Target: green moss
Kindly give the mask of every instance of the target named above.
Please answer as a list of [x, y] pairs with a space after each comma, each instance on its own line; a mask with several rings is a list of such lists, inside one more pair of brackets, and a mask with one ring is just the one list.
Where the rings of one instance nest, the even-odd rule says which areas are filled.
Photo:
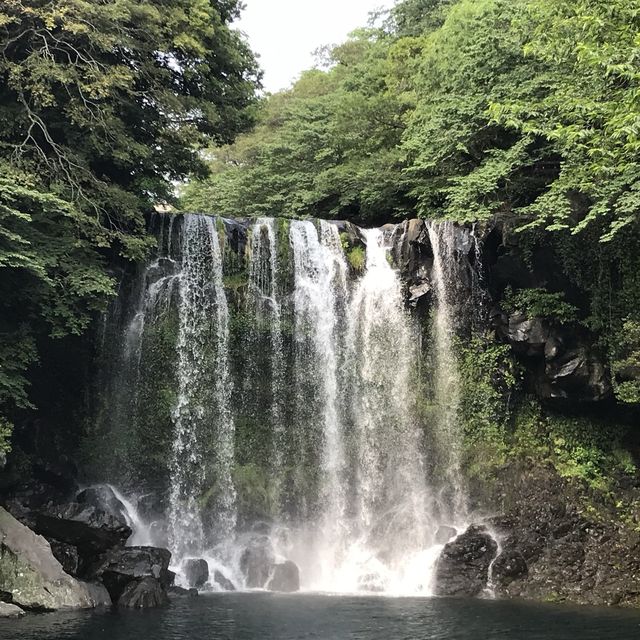
[[246, 272], [223, 276], [225, 277], [223, 279], [224, 288], [236, 291], [245, 287], [248, 285], [248, 276]]
[[366, 263], [366, 254], [364, 248], [360, 246], [356, 246], [346, 253], [347, 260], [352, 269], [357, 273], [363, 273]]

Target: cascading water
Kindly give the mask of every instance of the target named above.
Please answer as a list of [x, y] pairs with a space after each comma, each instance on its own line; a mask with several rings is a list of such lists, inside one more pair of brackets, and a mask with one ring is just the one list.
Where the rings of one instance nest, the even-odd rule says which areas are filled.
[[[285, 431], [282, 402], [285, 368], [282, 332], [282, 312], [278, 287], [279, 270], [277, 241], [274, 220], [264, 218], [259, 220], [251, 227], [251, 256], [249, 268], [249, 284], [250, 308], [259, 331], [268, 334], [267, 348], [269, 355], [268, 363], [270, 382], [270, 394], [269, 403], [272, 437], [271, 479], [274, 484], [274, 501], [280, 503], [281, 484]], [[255, 351], [261, 347], [258, 336], [250, 329], [247, 333], [249, 348]], [[264, 375], [264, 371], [251, 371], [256, 377]], [[247, 375], [246, 382], [254, 382]], [[253, 392], [247, 388], [247, 393]]]
[[438, 506], [441, 516], [457, 522], [466, 516], [465, 494], [461, 468], [461, 436], [458, 419], [458, 410], [460, 399], [459, 374], [452, 343], [455, 336], [451, 295], [456, 285], [455, 226], [450, 222], [428, 222], [427, 227], [433, 253], [432, 281], [435, 291], [435, 303], [432, 324], [434, 363], [433, 375], [434, 387], [434, 403], [437, 409], [434, 414], [434, 427], [439, 448], [436, 461], [439, 477]]
[[[184, 222], [180, 284], [178, 351], [178, 402], [174, 412], [175, 422], [169, 503], [169, 544], [178, 558], [202, 552], [213, 544], [223, 542], [234, 534], [236, 520], [235, 491], [232, 476], [234, 460], [234, 424], [229, 406], [230, 380], [228, 362], [229, 312], [224, 289], [220, 245], [214, 217], [187, 215]], [[205, 507], [200, 506], [205, 498], [207, 502]]]
[[[142, 356], [146, 334], [156, 336], [152, 346], [172, 344], [175, 394], [166, 506], [169, 543], [177, 570], [189, 557], [202, 557], [240, 586], [268, 586], [265, 577], [249, 585], [247, 548], [258, 549], [258, 557], [294, 560], [300, 569], [302, 589], [341, 593], [362, 591], [409, 595], [432, 593], [434, 568], [443, 543], [438, 530], [444, 525], [461, 528], [467, 519], [458, 423], [459, 374], [454, 353], [458, 311], [465, 299], [460, 246], [474, 247], [469, 232], [448, 223], [410, 223], [366, 230], [324, 221], [277, 222], [264, 217], [248, 225], [193, 214], [161, 224], [160, 256], [146, 271], [171, 263], [160, 277], [145, 277], [129, 329], [143, 382], [158, 374], [156, 359]], [[406, 281], [399, 270], [420, 262], [419, 294], [431, 291], [431, 330], [424, 332], [419, 318], [409, 310]], [[234, 234], [240, 226], [251, 240], [239, 245]], [[231, 263], [225, 257], [236, 242]], [[175, 314], [175, 336], [169, 320]]]

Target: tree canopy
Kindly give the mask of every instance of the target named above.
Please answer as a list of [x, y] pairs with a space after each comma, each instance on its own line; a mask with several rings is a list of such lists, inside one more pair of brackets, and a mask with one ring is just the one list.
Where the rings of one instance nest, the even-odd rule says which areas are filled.
[[95, 311], [104, 307], [115, 286], [107, 268], [115, 255], [137, 260], [152, 242], [145, 233], [145, 214], [158, 202], [174, 200], [175, 182], [208, 172], [199, 150], [208, 145], [229, 143], [252, 123], [251, 107], [260, 78], [254, 57], [241, 35], [229, 25], [241, 9], [238, 0], [6, 0], [0, 7], [0, 347], [0, 409], [5, 424], [14, 409], [28, 405], [25, 372], [37, 357], [36, 336], [82, 333]]

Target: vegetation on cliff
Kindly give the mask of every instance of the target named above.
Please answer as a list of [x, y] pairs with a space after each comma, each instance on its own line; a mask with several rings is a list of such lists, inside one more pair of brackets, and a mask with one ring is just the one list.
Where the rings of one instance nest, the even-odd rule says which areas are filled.
[[86, 0], [5, 1], [0, 8], [0, 357], [0, 450], [5, 449], [11, 421], [19, 410], [29, 406], [28, 379], [38, 356], [38, 343], [65, 335], [82, 333], [115, 291], [110, 269], [120, 256], [139, 260], [153, 242], [146, 234], [145, 215], [155, 202], [173, 199], [173, 183], [189, 175], [204, 176], [207, 169], [198, 150], [205, 145], [228, 143], [250, 124], [258, 71], [252, 54], [239, 34], [228, 26], [241, 9], [238, 0], [180, 0], [175, 2], [118, 0], [97, 3]]

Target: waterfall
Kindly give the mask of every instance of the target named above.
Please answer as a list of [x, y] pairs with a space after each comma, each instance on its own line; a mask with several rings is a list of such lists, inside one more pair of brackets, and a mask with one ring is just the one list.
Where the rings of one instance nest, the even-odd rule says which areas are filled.
[[342, 426], [339, 413], [338, 384], [339, 367], [337, 350], [340, 301], [344, 299], [346, 284], [346, 262], [339, 248], [339, 239], [336, 228], [327, 223], [321, 224], [321, 234], [311, 222], [293, 221], [290, 228], [290, 240], [293, 251], [293, 264], [295, 284], [294, 295], [294, 333], [296, 368], [295, 382], [296, 388], [297, 426], [302, 436], [301, 445], [301, 459], [312, 464], [315, 455], [319, 453], [319, 487], [317, 497], [326, 518], [333, 523], [338, 522], [344, 511], [343, 475], [344, 471], [344, 454]]
[[454, 351], [454, 312], [452, 294], [457, 285], [456, 274], [457, 259], [455, 254], [456, 240], [455, 236], [456, 228], [452, 222], [429, 222], [427, 226], [433, 254], [432, 280], [435, 293], [435, 305], [432, 323], [432, 331], [434, 358], [433, 380], [434, 384], [434, 401], [437, 408], [434, 427], [438, 446], [437, 459], [437, 467], [440, 478], [440, 488], [439, 508], [443, 515], [449, 514], [450, 521], [454, 521], [464, 517], [466, 510], [464, 484], [462, 479], [460, 446], [462, 441], [459, 424], [458, 413], [460, 398], [460, 378]]
[[[130, 439], [129, 464], [140, 467], [146, 494], [160, 494], [154, 511], [164, 515], [176, 572], [188, 558], [201, 556], [243, 588], [245, 552], [257, 545], [267, 557], [292, 560], [299, 566], [303, 589], [328, 592], [381, 592], [406, 595], [431, 595], [435, 564], [442, 547], [441, 527], [463, 528], [467, 519], [459, 421], [460, 383], [454, 340], [482, 286], [467, 257], [480, 246], [469, 231], [451, 224], [413, 221], [372, 230], [329, 221], [222, 220], [202, 214], [160, 218], [157, 255], [147, 264], [130, 299], [122, 351], [128, 373], [117, 383], [126, 388], [139, 407], [113, 414], [120, 424], [117, 438]], [[129, 519], [137, 517], [126, 490], [140, 490], [111, 477]], [[409, 301], [409, 289], [419, 290], [420, 305]], [[135, 522], [135, 530], [144, 538], [144, 522]], [[152, 456], [146, 455], [147, 439], [153, 442]]]
[[178, 402], [174, 412], [175, 423], [169, 504], [169, 539], [171, 547], [177, 557], [200, 552], [211, 544], [228, 539], [234, 531], [236, 518], [234, 486], [232, 476], [234, 460], [234, 424], [229, 407], [230, 385], [228, 362], [229, 312], [224, 289], [221, 254], [215, 218], [187, 214], [184, 223], [180, 283], [178, 353]]
[[[247, 332], [251, 349], [258, 349], [263, 346], [267, 348], [269, 356], [270, 395], [269, 401], [272, 432], [271, 453], [271, 478], [274, 485], [274, 501], [279, 504], [281, 491], [283, 459], [283, 453], [285, 445], [285, 429], [283, 411], [284, 382], [285, 368], [282, 331], [282, 312], [278, 288], [279, 270], [278, 251], [274, 220], [267, 218], [258, 219], [251, 229], [251, 256], [249, 268], [249, 292], [251, 300], [251, 310], [254, 315], [254, 326], [268, 333], [268, 343], [264, 346], [252, 330]], [[254, 376], [264, 376], [265, 371], [251, 371]]]

